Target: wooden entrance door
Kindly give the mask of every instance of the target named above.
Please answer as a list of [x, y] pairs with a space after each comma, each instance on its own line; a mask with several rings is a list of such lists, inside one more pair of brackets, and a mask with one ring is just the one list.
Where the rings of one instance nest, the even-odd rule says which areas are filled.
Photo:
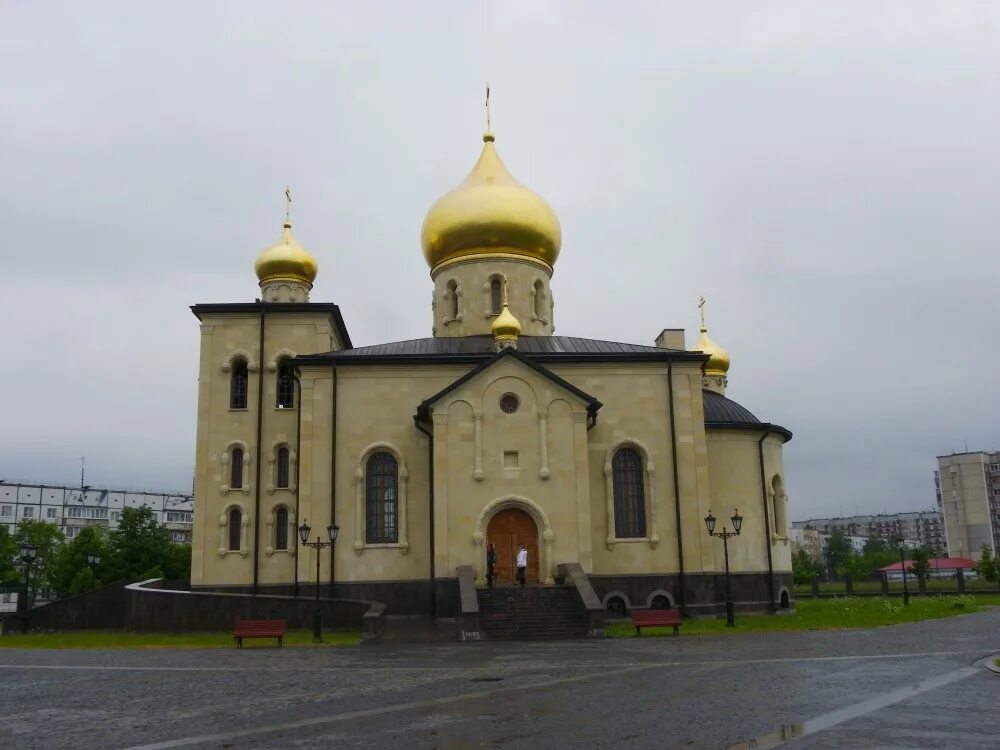
[[524, 511], [514, 508], [508, 508], [497, 513], [490, 521], [487, 533], [487, 546], [489, 542], [495, 543], [497, 552], [496, 568], [497, 584], [502, 585], [514, 584], [516, 571], [515, 559], [521, 545], [524, 545], [528, 553], [528, 563], [526, 571], [527, 583], [537, 584], [539, 580], [538, 575], [539, 564], [537, 527], [531, 516]]

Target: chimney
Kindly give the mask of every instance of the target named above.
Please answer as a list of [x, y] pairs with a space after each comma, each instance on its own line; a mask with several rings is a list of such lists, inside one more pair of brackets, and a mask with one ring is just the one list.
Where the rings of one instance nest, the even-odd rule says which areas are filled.
[[685, 344], [685, 329], [665, 329], [655, 338], [655, 346], [658, 348], [683, 351], [686, 349]]

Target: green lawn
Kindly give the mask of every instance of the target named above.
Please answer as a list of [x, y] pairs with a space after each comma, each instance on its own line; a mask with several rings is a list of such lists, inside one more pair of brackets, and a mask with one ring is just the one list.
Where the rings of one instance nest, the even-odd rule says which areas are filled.
[[[230, 633], [153, 634], [110, 631], [72, 631], [66, 632], [0, 636], [0, 648], [46, 648], [59, 649], [116, 648], [207, 648], [234, 647], [235, 643]], [[357, 632], [324, 632], [322, 644], [313, 644], [312, 630], [288, 631], [284, 639], [285, 646], [352, 646], [361, 642], [361, 634]], [[243, 648], [277, 648], [276, 638], [262, 639], [245, 639]]]
[[[867, 597], [845, 597], [796, 601], [794, 613], [786, 615], [737, 615], [735, 628], [726, 628], [724, 619], [689, 619], [681, 628], [681, 633], [691, 635], [767, 631], [792, 631], [826, 629], [868, 628], [945, 617], [982, 611], [989, 606], [1000, 605], [1000, 595], [913, 597], [909, 606], [905, 606], [901, 598]], [[615, 624], [606, 627], [606, 632], [613, 637], [634, 637], [636, 631], [629, 623]], [[657, 635], [672, 635], [672, 628], [642, 628], [642, 637]]]

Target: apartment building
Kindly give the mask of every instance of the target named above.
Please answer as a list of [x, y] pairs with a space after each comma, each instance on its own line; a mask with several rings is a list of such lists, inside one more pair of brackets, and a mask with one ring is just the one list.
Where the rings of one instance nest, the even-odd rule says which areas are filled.
[[925, 547], [940, 553], [945, 553], [946, 544], [943, 519], [941, 513], [934, 511], [917, 511], [892, 514], [859, 515], [843, 517], [819, 518], [793, 522], [792, 527], [800, 529], [814, 529], [825, 534], [829, 534], [837, 530], [849, 537], [855, 537], [864, 540], [874, 536], [886, 539], [893, 543], [899, 538], [903, 538], [909, 547]]
[[977, 559], [984, 545], [995, 554], [1000, 550], [1000, 452], [975, 451], [937, 457], [938, 469], [934, 474], [938, 507], [943, 515], [949, 556]]
[[25, 519], [41, 520], [57, 524], [67, 539], [73, 539], [85, 526], [98, 525], [110, 529], [117, 528], [123, 509], [146, 506], [152, 510], [157, 520], [169, 529], [173, 541], [190, 544], [193, 520], [194, 500], [192, 495], [83, 487], [27, 483], [9, 483], [0, 481], [0, 523], [5, 525], [13, 532], [19, 522]]

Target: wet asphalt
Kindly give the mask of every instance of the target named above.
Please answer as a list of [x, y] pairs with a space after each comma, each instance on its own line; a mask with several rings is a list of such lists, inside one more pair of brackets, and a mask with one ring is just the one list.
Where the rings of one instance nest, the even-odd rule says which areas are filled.
[[871, 630], [745, 634], [535, 643], [366, 644], [356, 648], [292, 648], [101, 650], [0, 650], [0, 748], [429, 748], [822, 748], [1000, 748], [1000, 676], [973, 664], [1000, 649], [1000, 609], [986, 613]]

